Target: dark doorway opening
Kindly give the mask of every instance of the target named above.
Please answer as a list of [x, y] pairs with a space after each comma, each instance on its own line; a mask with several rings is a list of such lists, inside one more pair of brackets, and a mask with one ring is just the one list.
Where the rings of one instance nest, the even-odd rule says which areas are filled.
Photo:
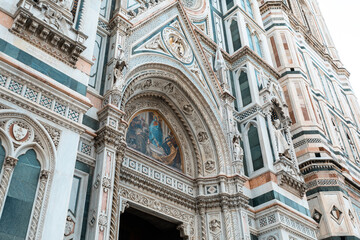
[[120, 217], [120, 229], [119, 240], [147, 240], [151, 239], [162, 240], [183, 240], [180, 236], [180, 232], [176, 228], [178, 224], [170, 222], [133, 208], [128, 208]]

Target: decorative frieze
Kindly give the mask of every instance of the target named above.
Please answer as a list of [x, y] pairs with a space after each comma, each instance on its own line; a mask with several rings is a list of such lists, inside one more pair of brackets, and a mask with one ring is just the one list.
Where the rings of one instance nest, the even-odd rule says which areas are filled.
[[145, 164], [134, 160], [127, 157], [125, 157], [123, 162], [122, 165], [123, 167], [128, 168], [140, 174], [149, 178], [150, 178], [156, 182], [163, 184], [171, 189], [182, 192], [183, 193], [188, 196], [193, 197], [194, 197], [195, 193], [194, 191], [194, 187], [183, 181], [178, 180], [178, 179]]
[[120, 192], [120, 196], [128, 200], [128, 202], [131, 206], [131, 202], [137, 203], [145, 207], [152, 209], [153, 211], [161, 213], [179, 220], [183, 222], [187, 223], [191, 221], [193, 217], [193, 214], [191, 214], [169, 204], [165, 202], [161, 202], [154, 198], [147, 195], [142, 194], [129, 189], [127, 188], [121, 187], [119, 188]]
[[280, 221], [283, 225], [284, 224], [292, 229], [294, 229], [303, 234], [306, 236], [306, 239], [317, 239], [315, 231], [312, 229], [311, 229], [298, 221], [285, 215], [281, 214], [280, 215]]
[[49, 95], [53, 95], [43, 90], [37, 89], [30, 87], [30, 86], [25, 79], [20, 79], [14, 76], [10, 76], [10, 74], [5, 72], [4, 70], [0, 70], [0, 79], [4, 79], [6, 80], [5, 84], [0, 84], [0, 88], [3, 87], [8, 90], [20, 96], [25, 99], [29, 100], [36, 105], [44, 107], [74, 122], [80, 123], [82, 117], [81, 110], [77, 110], [75, 107], [71, 106], [70, 101], [62, 99], [57, 99]]
[[301, 197], [303, 197], [305, 193], [306, 189], [306, 185], [300, 172], [296, 166], [294, 166], [293, 162], [288, 159], [284, 157], [281, 157], [278, 161], [274, 163], [274, 166], [279, 183], [279, 185], [284, 187], [291, 192], [296, 193]]
[[33, 1], [21, 0], [18, 4], [18, 9], [15, 14], [14, 21], [11, 31], [20, 37], [40, 48], [56, 58], [68, 64], [75, 65], [80, 55], [85, 49], [84, 43], [87, 37], [86, 35], [74, 29], [73, 26], [72, 15], [68, 9], [64, 8], [62, 1], [59, 2], [47, 0], [43, 1]]

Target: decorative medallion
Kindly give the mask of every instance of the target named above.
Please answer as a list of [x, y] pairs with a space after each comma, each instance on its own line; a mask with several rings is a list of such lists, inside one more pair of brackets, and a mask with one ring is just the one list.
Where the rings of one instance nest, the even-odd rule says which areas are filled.
[[209, 137], [208, 136], [206, 132], [199, 132], [197, 136], [199, 142], [202, 143], [207, 141]]
[[26, 123], [22, 121], [18, 120], [11, 120], [7, 122], [5, 128], [6, 130], [12, 138], [15, 143], [19, 144], [30, 141], [34, 138], [34, 136], [32, 128]]
[[166, 45], [172, 55], [180, 61], [186, 64], [190, 64], [193, 60], [193, 53], [188, 42], [187, 41], [181, 33], [175, 29], [170, 27], [166, 27], [163, 31], [163, 37]]
[[192, 106], [189, 104], [187, 104], [183, 106], [183, 112], [187, 115], [191, 115], [192, 114], [194, 110]]
[[210, 221], [209, 224], [209, 228], [212, 232], [216, 232], [220, 230], [221, 228], [221, 222], [219, 220], [215, 219], [214, 219]]
[[65, 229], [64, 236], [68, 236], [74, 233], [75, 229], [75, 223], [71, 217], [69, 216], [67, 216]]
[[211, 172], [214, 171], [215, 167], [215, 162], [211, 160], [207, 160], [209, 161], [205, 162], [205, 169], [207, 172]]
[[25, 128], [20, 126], [20, 125], [16, 123], [11, 126], [12, 128], [13, 138], [14, 136], [15, 140], [20, 141], [25, 140], [25, 139], [28, 135], [29, 132], [28, 129]]
[[335, 220], [339, 221], [342, 215], [342, 211], [341, 211], [334, 205], [332, 208], [331, 212], [330, 213]]
[[315, 209], [313, 214], [312, 217], [317, 223], [319, 223], [322, 217], [322, 214], [318, 211]]

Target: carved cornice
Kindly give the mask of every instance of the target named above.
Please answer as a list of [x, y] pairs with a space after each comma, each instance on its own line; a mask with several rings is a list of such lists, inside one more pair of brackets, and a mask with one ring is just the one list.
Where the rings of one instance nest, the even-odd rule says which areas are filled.
[[13, 26], [10, 31], [27, 41], [37, 46], [56, 58], [70, 65], [75, 65], [80, 55], [85, 49], [84, 43], [87, 37], [86, 35], [73, 29], [73, 25], [71, 13], [66, 10], [62, 7], [51, 1], [34, 1], [30, 2], [22, 0], [18, 4], [18, 9], [15, 14]]
[[325, 159], [327, 160], [319, 159], [310, 159], [310, 160], [303, 162], [300, 165], [299, 163], [299, 168], [302, 174], [305, 175], [311, 170], [314, 169], [332, 169], [340, 173], [345, 169], [341, 164], [332, 159]]
[[150, 192], [156, 195], [164, 198], [181, 205], [190, 209], [196, 210], [196, 203], [195, 199], [188, 196], [177, 190], [170, 188], [163, 184], [141, 175], [134, 171], [130, 169], [126, 168], [121, 168], [120, 177], [121, 181], [123, 181], [127, 183]]
[[14, 168], [16, 165], [18, 161], [18, 159], [13, 157], [7, 156], [5, 159], [4, 166], [7, 167]]
[[247, 209], [249, 206], [248, 204], [250, 199], [243, 194], [241, 193], [231, 194], [225, 193], [221, 193], [217, 195], [205, 196], [198, 196], [196, 199], [196, 206], [199, 211], [201, 211], [201, 209], [221, 208], [243, 208]]
[[126, 147], [126, 142], [123, 133], [109, 126], [104, 126], [96, 132], [97, 136], [95, 138], [95, 148], [98, 148], [105, 145], [108, 145], [118, 150], [120, 150]]
[[125, 35], [128, 35], [130, 31], [131, 26], [132, 28], [132, 23], [130, 22], [122, 16], [123, 15], [118, 13], [112, 19], [111, 18], [109, 22], [109, 26], [112, 32], [113, 31], [119, 31]]
[[274, 163], [274, 167], [277, 172], [276, 173], [278, 179], [279, 185], [284, 187], [287, 189], [296, 193], [301, 197], [303, 197], [307, 188], [301, 173], [294, 163], [294, 162], [284, 157], [281, 157], [278, 161]]

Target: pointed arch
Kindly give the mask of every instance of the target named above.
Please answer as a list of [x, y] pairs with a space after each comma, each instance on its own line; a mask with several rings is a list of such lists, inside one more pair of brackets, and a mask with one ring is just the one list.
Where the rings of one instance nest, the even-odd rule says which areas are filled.
[[[6, 203], [10, 201], [21, 202], [18, 208], [27, 208], [22, 212], [26, 213], [26, 217], [20, 218], [17, 214], [15, 222], [21, 220], [22, 231], [13, 232], [13, 235], [22, 238], [29, 236], [29, 238], [41, 238], [42, 228], [46, 210], [51, 187], [52, 179], [55, 167], [55, 156], [56, 150], [53, 142], [49, 134], [40, 122], [23, 113], [12, 110], [0, 110], [0, 117], [3, 123], [0, 127], [0, 138], [6, 142], [9, 150], [6, 157], [13, 159], [18, 159], [17, 163], [8, 168], [6, 176], [1, 176], [6, 190], [4, 194], [5, 203], [2, 211], [5, 215], [14, 204]], [[33, 181], [33, 185], [27, 189], [23, 187], [22, 192], [17, 191], [19, 187], [19, 180], [29, 183]], [[7, 217], [8, 223], [2, 215], [1, 220], [1, 229], [8, 224], [11, 219]], [[15, 127], [21, 131], [20, 135], [14, 135]]]
[[1, 173], [2, 169], [6, 154], [5, 148], [3, 147], [1, 137], [0, 140], [0, 175], [1, 177]]
[[211, 161], [215, 164], [218, 170], [211, 172], [213, 174], [227, 171], [225, 165], [230, 164], [230, 158], [226, 139], [221, 130], [220, 123], [219, 113], [216, 108], [211, 108], [204, 95], [193, 84], [193, 80], [187, 78], [179, 69], [162, 64], [147, 63], [140, 66], [132, 70], [128, 75], [127, 84], [123, 91], [120, 108], [127, 113], [133, 115], [134, 109], [126, 108], [129, 104], [139, 98], [148, 97], [156, 100], [156, 98], [161, 99], [162, 104], [166, 103], [166, 107], [170, 108], [173, 115], [177, 117], [181, 124], [181, 129], [185, 130], [187, 138], [193, 143], [194, 151], [193, 159], [191, 164], [196, 164], [198, 172], [194, 176], [207, 174], [205, 170], [205, 163]]
[[0, 239], [10, 237], [25, 239], [27, 235], [33, 208], [36, 198], [36, 193], [38, 185], [40, 173], [40, 164], [37, 159], [36, 153], [33, 149], [29, 149], [23, 154], [18, 157], [18, 161], [14, 170], [12, 176], [8, 190], [7, 195], [2, 214], [0, 218]]
[[4, 148], [6, 156], [13, 156], [14, 148], [12, 143], [11, 142], [9, 135], [1, 128], [0, 129], [0, 139]]
[[[4, 141], [3, 143], [8, 150], [9, 148], [8, 156], [13, 157], [17, 157], [24, 153], [27, 149], [34, 148], [42, 164], [43, 169], [52, 173], [55, 167], [55, 157], [56, 149], [52, 139], [47, 131], [41, 123], [25, 114], [18, 112], [14, 110], [2, 110], [0, 113], [0, 118], [5, 122], [3, 128], [0, 128], [0, 136]], [[19, 122], [25, 126], [31, 134], [29, 141], [21, 142], [16, 142], [11, 136], [11, 125]], [[15, 150], [14, 149], [13, 141], [20, 146]]]

